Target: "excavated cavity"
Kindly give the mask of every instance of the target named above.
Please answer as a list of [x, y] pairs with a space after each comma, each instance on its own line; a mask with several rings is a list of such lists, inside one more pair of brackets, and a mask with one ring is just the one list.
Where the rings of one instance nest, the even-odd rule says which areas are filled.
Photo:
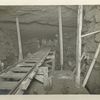
[[[0, 60], [5, 63], [5, 68], [9, 65], [13, 64], [14, 63], [18, 60], [18, 47], [16, 25], [16, 16], [20, 17], [19, 18], [21, 34], [22, 43], [23, 55], [25, 57], [29, 54], [33, 53], [40, 49], [39, 47], [41, 44], [43, 49], [45, 43], [42, 41], [47, 41], [48, 46], [52, 46], [48, 43], [54, 44], [54, 42], [56, 43], [55, 47], [56, 53], [56, 69], [60, 69], [59, 58], [60, 57], [59, 52], [59, 36], [58, 17], [58, 11], [57, 6], [8, 6], [0, 6]], [[77, 6], [72, 6], [64, 5], [66, 6], [62, 6], [62, 10], [63, 36], [64, 56], [64, 70], [70, 70], [72, 71], [76, 66], [76, 47], [77, 19]], [[91, 5], [86, 5], [88, 6], [84, 6], [83, 17], [83, 27], [82, 34], [84, 34], [95, 31], [100, 30], [100, 7], [98, 4], [97, 6]], [[99, 42], [100, 42], [100, 33], [82, 39], [82, 50], [83, 50], [89, 55], [89, 59], [92, 60]], [[100, 79], [98, 78], [100, 74], [99, 70], [95, 69], [100, 67], [100, 53], [97, 59], [97, 61], [94, 67], [93, 72], [92, 72], [89, 80], [87, 86], [91, 94], [92, 93], [100, 93], [100, 91], [96, 89], [98, 88], [99, 90], [100, 86]], [[93, 84], [95, 80], [96, 84]], [[23, 67], [28, 67], [26, 66], [20, 66]], [[33, 62], [31, 63], [35, 63], [37, 62]]]

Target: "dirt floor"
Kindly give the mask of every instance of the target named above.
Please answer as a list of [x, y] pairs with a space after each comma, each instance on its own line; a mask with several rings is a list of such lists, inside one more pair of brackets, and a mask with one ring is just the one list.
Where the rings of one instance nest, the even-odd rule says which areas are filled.
[[31, 85], [28, 89], [27, 93], [24, 94], [89, 94], [87, 90], [84, 88], [77, 88], [75, 85], [75, 81], [73, 80], [73, 76], [72, 72], [68, 71], [55, 71], [53, 75], [53, 77], [52, 75], [49, 79], [49, 83], [48, 84], [44, 86], [43, 84], [38, 82], [39, 81], [33, 80], [33, 83], [32, 81]]

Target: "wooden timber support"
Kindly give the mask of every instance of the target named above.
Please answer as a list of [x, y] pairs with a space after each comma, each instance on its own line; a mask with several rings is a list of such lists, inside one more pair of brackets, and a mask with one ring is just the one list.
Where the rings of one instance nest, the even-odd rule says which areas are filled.
[[52, 63], [52, 74], [55, 70], [55, 52], [53, 52], [53, 56]]
[[81, 86], [85, 87], [90, 76], [95, 63], [97, 58], [100, 51], [100, 42], [96, 51], [93, 59], [89, 69], [85, 78], [83, 82], [83, 85]]
[[77, 24], [77, 35], [76, 48], [76, 70], [77, 68], [76, 72], [77, 70], [76, 75], [76, 86], [79, 87], [80, 87], [80, 74], [81, 70], [80, 72], [81, 68], [80, 70], [81, 66], [81, 36], [82, 28], [82, 24], [83, 10], [83, 6], [81, 5], [79, 6], [78, 7], [78, 11]]
[[61, 6], [59, 6], [58, 9], [59, 22], [59, 37], [60, 49], [60, 59], [61, 71], [63, 68], [63, 38], [62, 25], [62, 21], [61, 10]]
[[21, 36], [20, 31], [19, 20], [17, 16], [16, 19], [16, 23], [17, 31], [18, 41], [19, 53], [19, 61], [23, 60], [22, 47], [21, 40]]
[[87, 34], [81, 36], [82, 38], [88, 36], [93, 35], [99, 33], [100, 33], [100, 30], [98, 31], [91, 32]]

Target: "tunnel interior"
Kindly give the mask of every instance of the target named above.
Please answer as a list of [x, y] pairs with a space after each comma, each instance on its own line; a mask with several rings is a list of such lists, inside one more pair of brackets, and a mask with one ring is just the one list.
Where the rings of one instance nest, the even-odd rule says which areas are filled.
[[[20, 29], [22, 45], [23, 56], [25, 57], [30, 53], [34, 53], [43, 47], [48, 46], [54, 47], [56, 51], [56, 69], [58, 70], [60, 69], [60, 65], [59, 44], [59, 30], [58, 11], [58, 6], [0, 6], [0, 56], [0, 60], [4, 62], [5, 66], [5, 68], [10, 65], [14, 64], [18, 59], [18, 43], [16, 25], [16, 16], [18, 16], [20, 25]], [[68, 70], [73, 71], [76, 66], [76, 46], [77, 26], [77, 21], [78, 7], [77, 5], [71, 6], [73, 5], [63, 5], [61, 10], [62, 18], [63, 43], [64, 51], [63, 49], [64, 55], [64, 66], [63, 64], [64, 70]], [[86, 5], [88, 6], [84, 6], [83, 13], [83, 24], [82, 29], [83, 27], [82, 34], [84, 34], [99, 30], [100, 25], [100, 7], [98, 4], [97, 6], [93, 5]], [[88, 64], [84, 70], [83, 68], [83, 76], [85, 75], [84, 74], [87, 70], [88, 69], [93, 57], [98, 44], [100, 41], [100, 34], [96, 34], [96, 35], [84, 38], [82, 41], [82, 50], [86, 52], [89, 57], [89, 60]], [[87, 87], [91, 94], [92, 93], [100, 93], [100, 79], [98, 79], [100, 74], [100, 53], [97, 59], [97, 60], [90, 78], [88, 82]]]
[[[45, 40], [49, 41], [50, 39], [51, 43], [53, 40], [58, 40], [59, 42], [59, 37], [58, 12], [57, 6], [8, 6], [2, 7], [1, 5], [1, 11], [0, 9], [1, 17], [0, 22], [1, 34], [4, 33], [6, 34], [6, 37], [10, 39], [11, 46], [12, 50], [11, 53], [14, 53], [11, 55], [18, 56], [18, 44], [17, 39], [16, 22], [16, 16], [20, 17], [19, 18], [21, 35], [22, 41], [23, 55], [26, 56], [28, 52], [33, 52], [37, 51], [37, 47], [38, 48], [36, 43], [43, 40], [45, 41]], [[71, 52], [70, 54], [74, 55], [75, 56], [74, 50], [71, 50], [74, 48], [75, 50], [75, 39], [74, 37], [76, 33], [77, 17], [77, 6], [66, 6], [62, 7], [62, 18], [63, 28], [64, 38], [63, 43], [64, 41], [65, 48], [69, 55], [70, 50]], [[71, 38], [71, 42], [70, 43], [68, 42]], [[59, 48], [59, 44], [58, 42], [58, 47], [56, 48]], [[10, 56], [8, 52], [8, 56], [6, 57]], [[68, 56], [67, 54], [66, 58]], [[71, 53], [73, 52], [73, 54]], [[40, 41], [37, 41], [38, 40]], [[58, 51], [59, 53], [59, 50]]]

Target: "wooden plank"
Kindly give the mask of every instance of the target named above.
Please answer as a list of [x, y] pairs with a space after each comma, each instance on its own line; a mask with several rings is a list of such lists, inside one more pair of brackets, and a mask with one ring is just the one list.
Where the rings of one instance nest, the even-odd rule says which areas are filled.
[[32, 58], [26, 59], [32, 61], [40, 60], [40, 58], [37, 58], [36, 57]]
[[11, 71], [18, 73], [26, 73], [32, 68], [28, 67], [24, 68], [26, 67], [14, 67], [16, 68], [12, 68]]
[[38, 62], [40, 60], [33, 59], [35, 60], [26, 60], [23, 62], [28, 63], [33, 63], [33, 64]]
[[80, 74], [81, 70], [80, 72], [81, 60], [81, 36], [82, 28], [82, 24], [83, 10], [83, 6], [79, 5], [81, 6], [78, 6], [78, 12], [77, 25], [77, 35], [76, 48], [76, 66], [77, 70], [76, 77], [76, 83], [77, 87], [80, 87]]
[[0, 90], [10, 90], [17, 85], [17, 82], [13, 82], [7, 81], [9, 82], [5, 81], [1, 81], [3, 82], [0, 82]]
[[26, 66], [30, 66], [31, 67], [35, 66], [35, 63], [26, 63], [24, 62], [19, 64], [18, 63], [17, 67]]
[[[36, 68], [30, 71], [32, 72], [28, 74], [27, 78], [24, 79], [22, 83], [21, 85], [20, 83], [20, 86], [16, 92], [13, 94], [23, 94], [25, 92], [23, 90], [27, 89], [27, 87], [28, 87], [30, 83], [33, 78], [34, 76], [35, 78], [35, 76], [38, 71], [39, 67], [45, 59], [48, 54], [50, 51], [50, 49], [46, 49], [48, 50], [43, 51], [45, 50], [42, 51], [44, 52], [42, 58], [41, 56], [40, 62], [39, 60], [35, 67]], [[37, 55], [40, 56], [42, 55]], [[17, 87], [16, 86], [16, 88], [17, 88]], [[12, 92], [11, 91], [11, 93], [12, 93]]]
[[48, 67], [40, 67], [35, 77], [35, 79], [37, 79], [39, 81], [43, 83], [45, 82], [46, 78], [48, 78]]
[[23, 60], [22, 47], [21, 40], [20, 29], [19, 24], [19, 20], [17, 16], [16, 19], [16, 23], [17, 31], [18, 41], [19, 53], [19, 61]]
[[26, 90], [28, 87], [31, 81], [28, 77], [26, 80], [21, 83], [20, 87], [22, 90]]
[[83, 85], [81, 86], [85, 87], [85, 85], [86, 85], [88, 80], [90, 76], [95, 63], [97, 58], [100, 51], [100, 42], [96, 51], [93, 59], [89, 69], [85, 78], [83, 82]]
[[44, 75], [44, 70], [48, 69], [46, 66], [42, 67], [44, 66], [40, 67], [39, 68], [37, 74], [38, 75]]
[[25, 73], [14, 73], [10, 71], [9, 72], [1, 74], [0, 77], [4, 79], [8, 79], [19, 80], [25, 76]]
[[60, 59], [61, 71], [63, 68], [63, 38], [62, 25], [62, 21], [61, 10], [61, 6], [59, 6], [58, 9], [59, 22], [59, 37], [60, 49]]
[[55, 69], [55, 52], [53, 53], [52, 64], [52, 75]]
[[34, 71], [32, 72], [31, 72], [25, 80], [21, 83], [19, 88], [16, 93], [17, 94], [23, 94], [26, 89], [27, 91], [28, 86], [29, 86], [31, 81], [35, 75], [37, 73]]
[[36, 74], [35, 79], [42, 83], [44, 83], [44, 76], [42, 75], [37, 75]]
[[31, 72], [28, 76], [28, 78], [32, 80], [35, 75], [36, 75], [37, 71], [35, 71]]
[[82, 38], [88, 36], [93, 35], [99, 33], [100, 33], [100, 29], [99, 31], [92, 32], [85, 34], [81, 36]]
[[16, 95], [21, 94], [23, 94], [28, 87], [31, 81], [28, 77], [27, 79], [23, 81], [20, 85], [18, 91], [17, 89]]
[[48, 73], [48, 67], [45, 67], [43, 71], [44, 71], [44, 76], [43, 80], [44, 84], [44, 88], [48, 83], [48, 76], [49, 78]]

